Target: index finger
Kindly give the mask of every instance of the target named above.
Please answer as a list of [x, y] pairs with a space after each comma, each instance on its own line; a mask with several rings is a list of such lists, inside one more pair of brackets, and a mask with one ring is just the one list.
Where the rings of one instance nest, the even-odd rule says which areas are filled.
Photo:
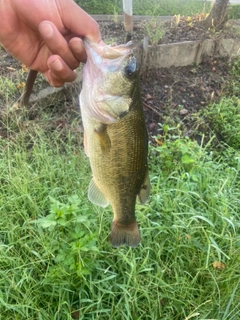
[[67, 41], [57, 28], [52, 22], [48, 21], [42, 21], [39, 26], [38, 28], [40, 33], [51, 53], [54, 54], [60, 55], [63, 60], [67, 63], [70, 68], [74, 69], [78, 67], [79, 63], [79, 62], [74, 55], [69, 47], [69, 45]]

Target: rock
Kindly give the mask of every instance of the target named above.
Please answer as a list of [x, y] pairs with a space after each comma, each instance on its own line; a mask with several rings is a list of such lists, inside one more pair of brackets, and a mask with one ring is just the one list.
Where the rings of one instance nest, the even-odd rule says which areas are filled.
[[186, 108], [182, 108], [179, 113], [181, 114], [179, 115], [184, 115], [188, 114], [188, 110]]

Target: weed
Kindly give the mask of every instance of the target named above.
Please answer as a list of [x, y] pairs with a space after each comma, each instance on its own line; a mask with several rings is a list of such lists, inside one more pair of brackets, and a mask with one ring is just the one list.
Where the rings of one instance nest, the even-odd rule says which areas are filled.
[[240, 103], [239, 98], [233, 96], [229, 98], [224, 97], [217, 103], [212, 104], [207, 107], [205, 111], [205, 115], [210, 121], [214, 130], [218, 136], [224, 140], [227, 144], [235, 149], [240, 149], [240, 133], [239, 129], [240, 125]]
[[146, 22], [144, 26], [144, 28], [145, 32], [148, 37], [151, 44], [153, 45], [157, 45], [158, 43], [164, 35], [166, 31], [164, 25], [164, 23], [158, 19], [154, 18], [150, 19], [152, 20]]
[[117, 24], [119, 19], [118, 14], [118, 12], [116, 6], [114, 6], [113, 19], [113, 21]]
[[179, 24], [180, 20], [180, 14], [176, 15], [174, 15], [171, 22], [171, 27], [176, 30]]
[[203, 155], [203, 150], [196, 142], [191, 140], [187, 137], [182, 137], [179, 127], [170, 127], [166, 123], [160, 127], [162, 127], [163, 135], [159, 136], [155, 139], [158, 145], [157, 147], [152, 150], [153, 153], [150, 157], [150, 163], [154, 166], [161, 167], [162, 174], [165, 178], [173, 171], [181, 173], [182, 171], [186, 172], [191, 175], [191, 179], [196, 180], [195, 172], [196, 166]]
[[228, 79], [223, 86], [222, 90], [224, 95], [229, 96], [235, 96], [240, 97], [240, 61], [239, 57], [232, 57], [229, 63], [230, 72], [229, 73]]
[[49, 248], [53, 256], [55, 256], [55, 262], [60, 264], [65, 267], [67, 273], [76, 272], [80, 277], [87, 274], [90, 274], [95, 266], [94, 260], [95, 256], [98, 251], [96, 245], [96, 233], [91, 232], [91, 227], [96, 224], [96, 220], [93, 216], [88, 206], [81, 201], [78, 196], [75, 195], [68, 198], [68, 202], [65, 204], [51, 197], [50, 198], [51, 204], [50, 213], [45, 217], [37, 219], [36, 223], [43, 228], [54, 234], [54, 241], [51, 242]]
[[13, 96], [17, 90], [16, 84], [9, 78], [0, 77], [0, 95], [3, 96], [3, 95], [9, 97]]
[[236, 80], [240, 81], [240, 59], [238, 56], [237, 58], [232, 60], [231, 63], [231, 73], [235, 78]]

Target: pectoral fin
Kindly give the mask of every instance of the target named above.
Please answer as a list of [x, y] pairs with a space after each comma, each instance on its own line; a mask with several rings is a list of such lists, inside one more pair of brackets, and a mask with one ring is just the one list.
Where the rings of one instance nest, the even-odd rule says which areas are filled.
[[102, 152], [105, 153], [109, 151], [111, 147], [111, 142], [108, 134], [106, 128], [107, 130], [107, 126], [105, 124], [101, 124], [98, 128], [94, 130], [98, 137]]
[[145, 177], [139, 193], [138, 196], [139, 200], [142, 205], [145, 204], [145, 203], [148, 199], [150, 194], [150, 190], [151, 188], [149, 176], [148, 170], [146, 170]]
[[91, 202], [96, 205], [100, 206], [104, 208], [108, 206], [109, 205], [109, 201], [104, 195], [98, 187], [95, 182], [93, 178], [90, 182], [88, 190], [88, 197]]

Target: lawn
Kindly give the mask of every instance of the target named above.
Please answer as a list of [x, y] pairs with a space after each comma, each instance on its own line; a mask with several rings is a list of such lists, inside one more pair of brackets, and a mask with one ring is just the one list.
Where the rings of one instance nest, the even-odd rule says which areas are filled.
[[[203, 13], [204, 12], [209, 13], [213, 4], [211, 2], [207, 1], [204, 9], [204, 1], [198, 0], [134, 0], [132, 1], [133, 7], [133, 14], [136, 15], [164, 16], [172, 16], [180, 14], [180, 15], [189, 16]], [[75, 0], [75, 2], [81, 6], [85, 10], [90, 14], [107, 14], [117, 16], [123, 14], [123, 9], [122, 0], [104, 0], [100, 1], [96, 0]], [[240, 19], [240, 5], [229, 5], [228, 17], [231, 19]]]

